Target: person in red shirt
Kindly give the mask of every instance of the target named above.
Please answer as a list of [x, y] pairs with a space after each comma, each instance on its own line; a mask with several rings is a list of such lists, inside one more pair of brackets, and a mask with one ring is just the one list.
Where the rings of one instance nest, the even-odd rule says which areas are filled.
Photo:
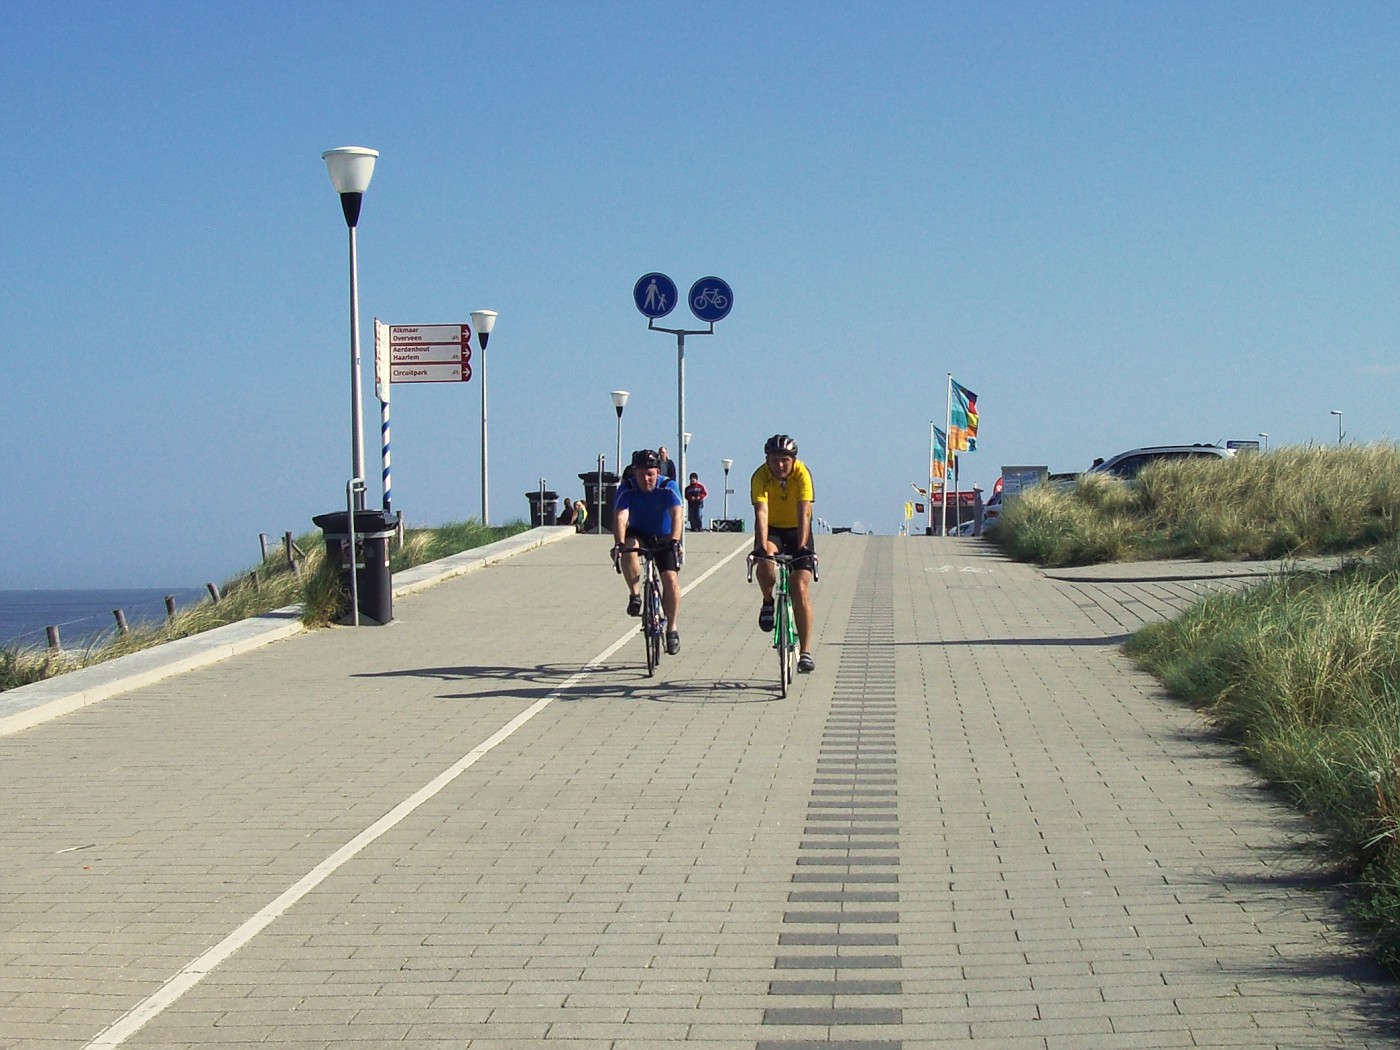
[[708, 494], [706, 488], [698, 479], [698, 474], [692, 472], [689, 476], [689, 482], [684, 491], [684, 496], [688, 505], [689, 525], [691, 531], [703, 531], [702, 515], [703, 505]]

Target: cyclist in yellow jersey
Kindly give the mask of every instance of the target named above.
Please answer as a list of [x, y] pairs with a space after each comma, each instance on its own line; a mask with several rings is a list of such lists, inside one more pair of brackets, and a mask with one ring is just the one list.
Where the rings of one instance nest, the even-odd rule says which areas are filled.
[[[793, 556], [790, 573], [794, 618], [799, 638], [798, 671], [805, 673], [815, 670], [815, 662], [808, 646], [812, 617], [810, 589], [813, 574], [810, 556], [815, 554], [812, 532], [813, 483], [809, 470], [797, 457], [797, 445], [789, 435], [776, 434], [765, 443], [765, 462], [751, 476], [751, 498], [755, 513], [755, 553], [765, 558], [780, 552]], [[763, 598], [759, 616], [760, 630], [772, 631], [774, 626], [773, 592], [776, 581], [776, 568], [771, 560], [760, 560], [755, 567]]]

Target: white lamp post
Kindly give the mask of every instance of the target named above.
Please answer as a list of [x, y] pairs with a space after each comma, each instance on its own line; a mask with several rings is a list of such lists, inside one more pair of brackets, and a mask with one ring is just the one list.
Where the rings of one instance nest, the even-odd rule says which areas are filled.
[[[615, 390], [609, 393], [617, 416], [617, 443], [615, 465], [615, 471], [620, 480], [622, 470], [620, 461], [622, 448], [621, 435], [621, 420], [625, 406], [630, 395], [628, 391], [622, 390]], [[600, 487], [602, 482], [600, 477], [599, 481]]]
[[730, 470], [733, 464], [733, 459], [726, 458], [721, 460], [724, 476], [723, 511], [723, 517], [728, 521], [728, 497], [730, 493], [728, 482], [728, 478]]
[[486, 310], [476, 310], [471, 313], [472, 324], [477, 336], [478, 344], [481, 354], [479, 364], [481, 388], [481, 518], [483, 527], [489, 524], [488, 479], [487, 373], [486, 368], [486, 347], [497, 316], [496, 311]]
[[[378, 151], [364, 147], [346, 146], [322, 153], [333, 185], [340, 198], [349, 236], [351, 369], [352, 433], [352, 478], [364, 481], [363, 428], [361, 397], [356, 229], [361, 209], [362, 197], [372, 178]], [[364, 488], [362, 484], [357, 488], [354, 498], [355, 510], [364, 509]]]
[[1338, 444], [1342, 443], [1344, 434], [1343, 429], [1343, 414], [1342, 410], [1334, 410], [1330, 410], [1330, 414], [1337, 417], [1338, 433]]

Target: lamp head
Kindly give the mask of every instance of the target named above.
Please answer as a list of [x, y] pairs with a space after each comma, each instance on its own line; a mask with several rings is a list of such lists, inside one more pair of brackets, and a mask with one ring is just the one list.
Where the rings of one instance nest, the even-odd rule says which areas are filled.
[[486, 347], [497, 316], [496, 311], [486, 310], [476, 310], [471, 313], [472, 324], [477, 334], [479, 345], [483, 351]]
[[730, 470], [734, 462], [732, 458], [726, 458], [721, 461], [724, 472], [727, 474]]
[[348, 226], [353, 229], [358, 223], [362, 195], [369, 186], [373, 173], [378, 151], [364, 147], [348, 146], [326, 151], [322, 155], [334, 188], [341, 198], [342, 208]]
[[624, 390], [615, 390], [610, 393], [611, 400], [620, 419], [624, 408], [630, 395], [628, 391]]

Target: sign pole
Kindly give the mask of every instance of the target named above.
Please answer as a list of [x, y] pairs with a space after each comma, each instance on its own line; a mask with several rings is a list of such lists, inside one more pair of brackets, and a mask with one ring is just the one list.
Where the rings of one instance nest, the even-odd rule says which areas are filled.
[[733, 295], [728, 283], [714, 276], [701, 278], [693, 284], [688, 294], [690, 310], [700, 321], [709, 324], [706, 330], [692, 330], [663, 328], [656, 325], [656, 320], [669, 314], [675, 307], [678, 296], [677, 285], [666, 275], [654, 271], [639, 278], [633, 289], [634, 305], [648, 320], [648, 329], [677, 335], [677, 456], [672, 459], [678, 466], [677, 487], [683, 486], [688, 479], [685, 416], [684, 348], [686, 335], [714, 335], [714, 323], [727, 317], [732, 307]]
[[374, 337], [375, 393], [380, 402], [381, 414], [382, 498], [382, 508], [386, 514], [391, 513], [391, 463], [390, 440], [390, 335], [387, 327], [376, 316], [373, 320]]

